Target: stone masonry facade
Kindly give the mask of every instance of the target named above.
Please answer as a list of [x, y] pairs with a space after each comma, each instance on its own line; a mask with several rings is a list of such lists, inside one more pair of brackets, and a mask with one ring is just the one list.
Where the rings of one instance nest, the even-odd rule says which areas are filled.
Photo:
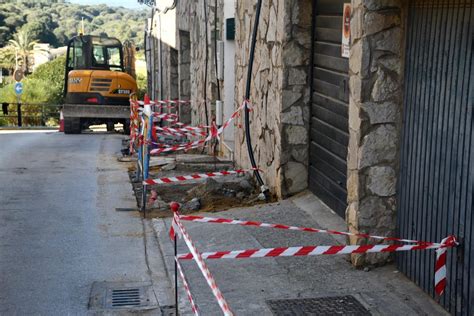
[[[264, 2], [261, 13], [252, 77], [250, 100], [254, 107], [251, 116], [251, 135], [255, 158], [259, 167], [264, 171], [263, 176], [269, 189], [280, 198], [305, 190], [308, 184], [308, 159], [310, 111], [309, 100], [309, 70], [311, 43], [311, 0], [271, 0]], [[249, 62], [250, 41], [255, 18], [255, 1], [249, 0], [237, 1], [236, 16], [236, 80], [235, 105], [243, 103]], [[236, 135], [236, 162], [245, 167], [250, 167], [244, 133], [239, 131]]]
[[[156, 99], [175, 99], [192, 100], [191, 107], [182, 106], [180, 112], [182, 121], [193, 125], [206, 124], [205, 106], [204, 102], [206, 93], [209, 123], [211, 122], [215, 113], [215, 105], [212, 101], [216, 99], [217, 89], [217, 82], [214, 61], [214, 49], [213, 32], [215, 15], [215, 2], [210, 0], [206, 1], [206, 12], [202, 1], [190, 0], [188, 1], [178, 1], [176, 8], [167, 11], [156, 9], [153, 14], [153, 26], [151, 34], [153, 45], [151, 54], [154, 65], [151, 76], [155, 78], [149, 80], [155, 83], [150, 94]], [[222, 0], [218, 0], [217, 5], [217, 16], [222, 16]], [[218, 28], [222, 30], [222, 21], [218, 20]], [[206, 24], [207, 26], [207, 46], [206, 43]], [[208, 62], [206, 68], [206, 49]], [[207, 85], [204, 84], [207, 73]]]
[[[402, 107], [404, 39], [404, 9], [402, 0], [352, 0], [351, 43], [349, 64], [350, 72], [349, 136], [348, 163], [348, 208], [346, 212], [346, 221], [351, 232], [367, 233], [385, 236], [394, 236], [396, 229], [396, 186], [399, 169], [399, 155]], [[384, 262], [389, 258], [390, 254], [372, 254], [367, 256], [355, 255], [351, 259], [356, 266]], [[353, 244], [358, 243], [355, 238], [349, 241]]]
[[[399, 169], [399, 155], [403, 90], [403, 70], [406, 0], [352, 0], [351, 41], [349, 64], [349, 141], [347, 161], [348, 166], [347, 175], [348, 204], [346, 219], [349, 231], [390, 236], [396, 233], [396, 186]], [[250, 114], [252, 143], [256, 162], [271, 193], [280, 199], [305, 190], [308, 186], [308, 179], [311, 107], [310, 102], [311, 85], [310, 77], [312, 20], [312, 0], [266, 0], [262, 7], [253, 67], [250, 100], [253, 110]], [[162, 44], [161, 55], [155, 54], [153, 60], [162, 63], [161, 70], [156, 70], [155, 75], [163, 71], [162, 91], [156, 96], [164, 98], [174, 95], [192, 100], [191, 111], [185, 113], [186, 119], [194, 125], [205, 123], [204, 91], [207, 95], [209, 117], [214, 116], [217, 82], [214, 63], [213, 36], [223, 37], [223, 20], [218, 18], [219, 33], [213, 33], [215, 15], [214, 1], [209, 1], [206, 13], [202, 1], [192, 0], [185, 2], [180, 1], [175, 9], [166, 14], [174, 14], [174, 20], [155, 12], [155, 21], [161, 20], [161, 33], [155, 30], [154, 37], [161, 37], [164, 30], [164, 20], [169, 20], [166, 24], [167, 43]], [[252, 31], [255, 21], [256, 1], [252, 0], [235, 1], [235, 78], [234, 109], [238, 108], [244, 100]], [[235, 122], [235, 162], [240, 167], [250, 167], [245, 136], [243, 116]], [[358, 266], [381, 263], [391, 259], [387, 254], [352, 256], [353, 263]], [[218, 0], [217, 5], [217, 17], [222, 16], [224, 0]], [[208, 46], [205, 42], [206, 22], [208, 30]], [[348, 239], [353, 244], [365, 241]], [[154, 50], [160, 46], [155, 42]], [[206, 48], [208, 56], [206, 69]], [[207, 72], [207, 86], [204, 80]], [[174, 34], [169, 34], [174, 27]]]

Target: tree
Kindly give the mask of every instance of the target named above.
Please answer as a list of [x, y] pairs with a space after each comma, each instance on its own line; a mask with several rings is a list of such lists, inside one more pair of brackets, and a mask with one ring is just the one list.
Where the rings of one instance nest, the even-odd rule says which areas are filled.
[[4, 46], [7, 42], [9, 39], [9, 33], [10, 31], [8, 27], [4, 26], [0, 26], [0, 47]]
[[31, 39], [36, 40], [43, 43], [48, 43], [52, 45], [52, 46], [56, 46], [57, 44], [57, 39], [55, 35], [52, 31], [47, 28], [47, 24], [39, 21], [34, 21], [36, 22], [31, 22], [24, 25], [21, 29], [22, 30], [29, 34]]
[[38, 42], [31, 40], [29, 33], [24, 30], [21, 30], [15, 34], [13, 39], [9, 40], [9, 43], [12, 49], [14, 50], [18, 57], [20, 65], [25, 73], [29, 73], [31, 58], [33, 51], [34, 45]]
[[8, 27], [11, 31], [15, 30], [17, 27], [21, 26], [24, 22], [23, 18], [16, 15], [9, 15], [4, 21], [4, 25]]
[[[142, 31], [146, 20], [142, 11], [137, 11], [103, 5], [80, 5], [61, 0], [43, 0], [39, 1], [17, 0], [0, 0], [0, 48], [5, 46], [15, 33], [23, 29], [29, 33], [31, 40], [37, 40], [57, 47], [65, 45], [70, 38], [78, 34], [82, 17], [85, 22], [85, 29], [87, 34], [95, 35], [106, 33], [121, 40], [131, 40], [142, 47], [143, 43]], [[126, 32], [128, 27], [133, 32]], [[124, 24], [127, 28], [120, 28]]]
[[61, 103], [63, 97], [64, 77], [64, 73], [66, 58], [65, 56], [60, 56], [60, 57], [39, 66], [36, 69], [27, 79], [36, 79], [40, 81], [48, 82], [49, 97], [45, 102], [56, 103]]
[[8, 69], [11, 74], [15, 68], [16, 63], [15, 62], [15, 52], [10, 46], [6, 46], [8, 47], [0, 48], [0, 68]]

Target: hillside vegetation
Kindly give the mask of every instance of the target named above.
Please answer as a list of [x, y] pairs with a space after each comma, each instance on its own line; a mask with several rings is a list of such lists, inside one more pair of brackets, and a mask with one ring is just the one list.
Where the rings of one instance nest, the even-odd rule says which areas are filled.
[[142, 48], [144, 25], [147, 15], [146, 11], [133, 10], [120, 7], [111, 7], [104, 5], [78, 5], [59, 0], [0, 0], [0, 47], [6, 46], [9, 40], [13, 38], [15, 34], [22, 30], [26, 31], [32, 39], [39, 42], [48, 43], [55, 47], [64, 46], [69, 38], [78, 34], [81, 24], [81, 20], [84, 18], [85, 34], [104, 35], [116, 37], [122, 41], [129, 39]]

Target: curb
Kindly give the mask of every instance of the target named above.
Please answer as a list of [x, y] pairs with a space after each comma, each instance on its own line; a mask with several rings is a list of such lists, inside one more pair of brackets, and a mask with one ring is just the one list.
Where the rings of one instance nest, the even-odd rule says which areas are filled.
[[[158, 244], [160, 254], [161, 253], [164, 264], [163, 267], [167, 274], [168, 278], [167, 283], [168, 281], [173, 294], [174, 292], [174, 249], [169, 237], [169, 233], [170, 223], [161, 218], [156, 220], [156, 218], [151, 220], [151, 226], [156, 237]], [[180, 279], [178, 288], [179, 294], [179, 313], [183, 315], [192, 315], [194, 314], [189, 303], [186, 292]], [[175, 305], [174, 297], [171, 302], [169, 302], [168, 306]], [[158, 301], [160, 302], [160, 297], [158, 297]]]

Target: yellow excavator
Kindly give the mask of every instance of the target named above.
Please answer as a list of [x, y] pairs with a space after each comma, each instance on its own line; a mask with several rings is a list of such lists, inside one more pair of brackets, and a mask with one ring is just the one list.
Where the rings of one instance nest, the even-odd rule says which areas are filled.
[[77, 134], [91, 125], [107, 124], [107, 131], [114, 131], [114, 123], [122, 123], [124, 127], [124, 132], [128, 134], [130, 113], [129, 106], [129, 98], [131, 93], [136, 93], [137, 87], [135, 76], [135, 47], [128, 41], [123, 44], [117, 39], [109, 37], [86, 35], [80, 35], [72, 38], [68, 43], [67, 50], [64, 91], [65, 103], [63, 107], [64, 129], [65, 134]]

